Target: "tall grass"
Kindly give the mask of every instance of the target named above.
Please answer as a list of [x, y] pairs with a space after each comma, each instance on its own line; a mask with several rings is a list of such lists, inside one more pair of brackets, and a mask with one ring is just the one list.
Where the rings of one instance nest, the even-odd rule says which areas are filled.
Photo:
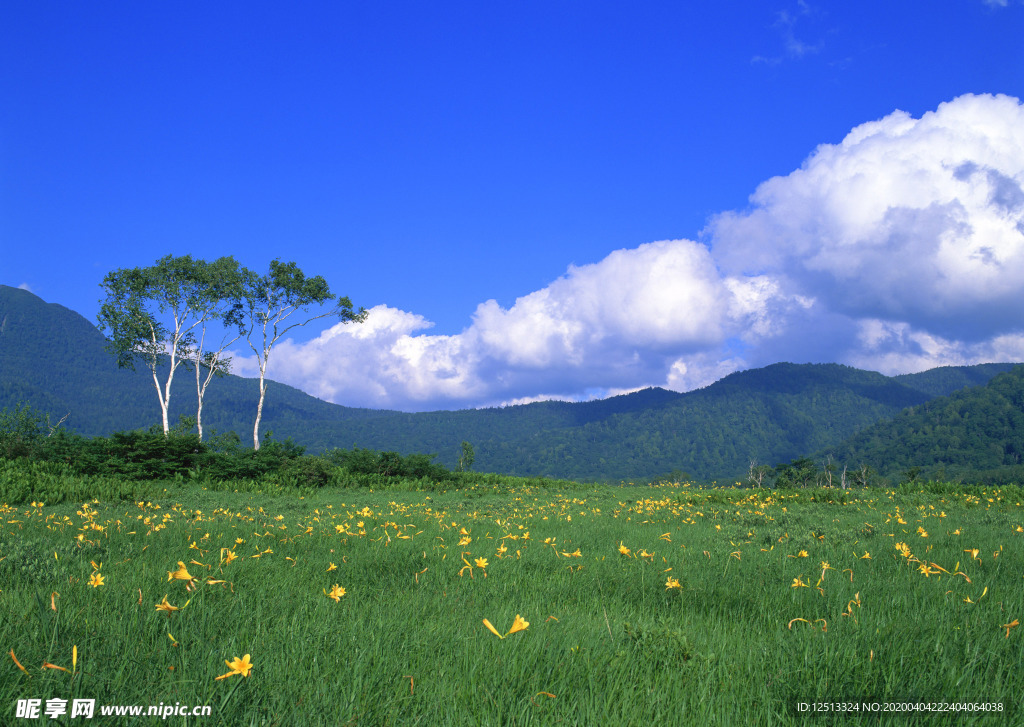
[[[18, 699], [90, 698], [100, 705], [212, 705], [211, 718], [169, 718], [169, 724], [275, 725], [734, 724], [1019, 724], [1023, 630], [1010, 624], [1024, 615], [1022, 494], [1019, 488], [989, 489], [758, 492], [674, 487], [547, 490], [527, 485], [507, 493], [486, 482], [470, 492], [211, 492], [188, 484], [148, 500], [4, 506], [0, 528], [1, 721], [14, 724]], [[829, 714], [799, 712], [800, 703], [831, 702], [1000, 703], [1002, 712]], [[250, 675], [215, 679], [246, 653], [255, 665]], [[486, 618], [504, 635], [520, 614], [530, 626], [501, 640], [482, 625]], [[181, 561], [197, 582], [168, 578]], [[169, 615], [155, 607], [164, 597], [180, 610]], [[336, 583], [346, 591], [336, 602], [326, 595]]]

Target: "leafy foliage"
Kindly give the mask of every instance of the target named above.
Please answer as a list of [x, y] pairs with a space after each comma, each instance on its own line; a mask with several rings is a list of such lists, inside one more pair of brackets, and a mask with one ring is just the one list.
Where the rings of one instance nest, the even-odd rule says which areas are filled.
[[[587, 480], [716, 479], [727, 482], [746, 481], [752, 460], [768, 466], [811, 455], [817, 467], [825, 453], [834, 453], [839, 475], [846, 465], [851, 479], [863, 463], [892, 476], [919, 464], [912, 457], [889, 461], [854, 453], [842, 442], [911, 406], [917, 411], [930, 400], [1013, 369], [1012, 363], [946, 368], [896, 378], [839, 365], [778, 364], [733, 374], [704, 389], [682, 394], [654, 388], [594, 402], [544, 402], [512, 407], [413, 414], [336, 406], [271, 381], [262, 420], [267, 428], [316, 454], [343, 447], [401, 454], [437, 452], [436, 464], [455, 470], [466, 453], [461, 443], [473, 442], [474, 469], [527, 477], [550, 476]], [[66, 427], [77, 434], [110, 436], [115, 431], [147, 429], [154, 422], [153, 385], [148, 373], [119, 370], [114, 358], [104, 350], [104, 338], [86, 319], [58, 305], [48, 305], [29, 292], [0, 285], [0, 407], [14, 407], [23, 401], [55, 420], [70, 412]], [[259, 381], [227, 375], [207, 394], [204, 421], [223, 441], [209, 442], [211, 451], [233, 446], [225, 438], [253, 430], [253, 401], [258, 393]], [[196, 413], [196, 387], [183, 387], [171, 403], [170, 420]], [[996, 457], [969, 465], [988, 469], [1008, 466]], [[251, 470], [236, 457], [238, 478]], [[378, 476], [376, 469], [360, 471], [360, 476]]]
[[[1024, 365], [996, 376], [984, 386], [967, 389], [903, 411], [893, 418], [865, 429], [832, 451], [838, 460], [853, 463], [867, 463], [883, 473], [904, 473], [907, 480], [934, 476], [977, 478], [975, 473], [986, 472], [986, 481], [1022, 481], [1024, 465]], [[1001, 470], [1006, 478], [998, 477]]]

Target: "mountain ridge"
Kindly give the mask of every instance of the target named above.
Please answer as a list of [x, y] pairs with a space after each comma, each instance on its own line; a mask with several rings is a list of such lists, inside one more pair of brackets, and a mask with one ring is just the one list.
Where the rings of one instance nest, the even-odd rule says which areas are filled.
[[[441, 462], [454, 467], [463, 439], [474, 444], [478, 469], [520, 475], [543, 475], [602, 480], [639, 479], [674, 473], [709, 479], [741, 476], [752, 461], [770, 465], [833, 446], [874, 424], [966, 386], [975, 386], [1011, 369], [1014, 364], [983, 364], [972, 367], [948, 367], [893, 377], [838, 364], [782, 363], [733, 373], [704, 388], [684, 393], [652, 387], [628, 394], [585, 402], [548, 401], [504, 407], [411, 413], [348, 407], [323, 401], [278, 382], [270, 382], [262, 430], [293, 439], [313, 452], [333, 447], [436, 453]], [[0, 408], [26, 403], [56, 419], [71, 411], [68, 428], [90, 436], [151, 426], [160, 416], [152, 380], [147, 370], [134, 372], [118, 369], [101, 333], [83, 316], [62, 306], [46, 302], [27, 291], [0, 285]], [[257, 394], [257, 380], [228, 375], [212, 383], [203, 410], [206, 431], [236, 431], [244, 442], [249, 441]], [[189, 374], [178, 374], [171, 402], [171, 420], [195, 413], [195, 384]]]

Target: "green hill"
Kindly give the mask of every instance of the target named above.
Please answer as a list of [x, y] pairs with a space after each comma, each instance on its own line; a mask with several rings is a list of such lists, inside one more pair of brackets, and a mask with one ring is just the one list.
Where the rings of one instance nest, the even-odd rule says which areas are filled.
[[867, 464], [884, 474], [898, 473], [917, 467], [927, 474], [943, 473], [947, 477], [984, 472], [993, 472], [1007, 468], [1019, 478], [1024, 452], [1024, 366], [1017, 366], [1008, 372], [999, 374], [982, 386], [965, 389], [905, 410], [890, 420], [877, 422], [831, 450], [837, 461], [855, 465]]
[[[753, 461], [769, 465], [837, 446], [868, 426], [966, 386], [976, 385], [1012, 368], [1012, 363], [944, 368], [897, 378], [834, 364], [779, 364], [733, 374], [703, 389], [683, 394], [653, 388], [603, 400], [580, 403], [546, 402], [500, 408], [412, 413], [344, 407], [327, 403], [291, 387], [270, 382], [261, 430], [292, 438], [314, 453], [334, 446], [438, 454], [440, 462], [454, 467], [463, 439], [475, 445], [477, 470], [523, 475], [542, 475], [600, 480], [643, 479], [675, 472], [701, 478], [738, 478]], [[22, 290], [0, 285], [0, 408], [25, 403], [58, 419], [68, 413], [67, 428], [88, 435], [107, 435], [114, 431], [149, 427], [159, 419], [152, 379], [144, 369], [134, 372], [118, 369], [96, 327], [81, 315]], [[257, 395], [256, 380], [229, 375], [212, 383], [203, 409], [206, 430], [233, 431], [249, 442]], [[176, 375], [171, 410], [172, 420], [195, 413], [195, 390], [188, 372]]]

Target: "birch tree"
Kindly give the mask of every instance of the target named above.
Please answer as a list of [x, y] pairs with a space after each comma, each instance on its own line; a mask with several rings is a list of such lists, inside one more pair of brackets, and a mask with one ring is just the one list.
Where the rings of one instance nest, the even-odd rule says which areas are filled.
[[[141, 359], [151, 374], [161, 408], [163, 430], [166, 437], [169, 431], [169, 406], [172, 382], [176, 371], [184, 362], [195, 341], [195, 329], [201, 324], [202, 316], [198, 314], [202, 304], [205, 284], [200, 273], [202, 265], [189, 256], [175, 257], [168, 255], [146, 268], [119, 269], [108, 274], [100, 285], [107, 294], [98, 317], [100, 330], [109, 332], [107, 349], [115, 355], [119, 366], [133, 370], [137, 360]], [[161, 367], [165, 362], [167, 367], [166, 378], [161, 382]]]
[[[270, 264], [268, 273], [261, 276], [251, 274], [247, 276], [248, 342], [257, 359], [259, 370], [259, 396], [253, 434], [253, 444], [255, 451], [260, 448], [259, 429], [265, 399], [267, 365], [274, 345], [289, 332], [314, 320], [330, 316], [339, 318], [343, 323], [362, 322], [366, 317], [365, 309], [354, 310], [349, 297], [337, 297], [331, 292], [325, 279], [319, 275], [308, 279], [295, 262], [284, 263], [275, 258]], [[333, 307], [323, 312], [311, 312], [334, 300]]]
[[[231, 256], [219, 258], [212, 263], [201, 262], [196, 270], [201, 286], [197, 293], [195, 305], [199, 321], [198, 332], [192, 347], [187, 350], [187, 356], [195, 374], [197, 401], [196, 423], [199, 440], [203, 439], [202, 415], [205, 393], [213, 378], [227, 374], [230, 370], [231, 357], [225, 355], [225, 350], [245, 333], [244, 307], [246, 270]], [[212, 327], [218, 329], [221, 335], [215, 349], [206, 349], [206, 341]]]

